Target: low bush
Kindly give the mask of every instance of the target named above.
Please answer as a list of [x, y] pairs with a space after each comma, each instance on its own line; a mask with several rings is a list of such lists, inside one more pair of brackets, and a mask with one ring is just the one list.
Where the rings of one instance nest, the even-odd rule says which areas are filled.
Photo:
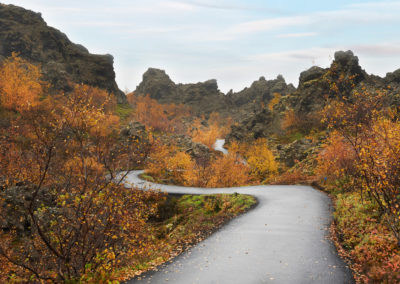
[[356, 192], [350, 192], [348, 193], [342, 193], [337, 195], [336, 208], [334, 215], [340, 235], [340, 239], [343, 246], [347, 251], [353, 263], [353, 268], [356, 270], [357, 282], [362, 283], [400, 283], [400, 250], [397, 245], [397, 241], [393, 233], [386, 227], [379, 211], [379, 207], [375, 202], [368, 199], [363, 199], [360, 193]]

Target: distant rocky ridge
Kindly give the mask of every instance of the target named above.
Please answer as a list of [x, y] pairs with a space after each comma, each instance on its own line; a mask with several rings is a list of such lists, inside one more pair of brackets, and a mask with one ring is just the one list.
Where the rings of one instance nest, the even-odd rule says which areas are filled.
[[[276, 130], [272, 128], [271, 121], [277, 121], [277, 114], [291, 108], [296, 112], [305, 114], [322, 109], [326, 103], [330, 87], [327, 81], [337, 82], [339, 77], [352, 79], [356, 86], [366, 86], [370, 89], [384, 89], [394, 104], [400, 105], [400, 69], [387, 74], [384, 78], [367, 74], [359, 64], [358, 57], [354, 55], [352, 51], [337, 51], [334, 60], [329, 68], [314, 66], [300, 74], [299, 83], [297, 89], [291, 84], [287, 84], [281, 74], [275, 80], [266, 80], [263, 76], [252, 83], [250, 87], [238, 92], [229, 91], [226, 95], [219, 91], [217, 83], [214, 79], [194, 84], [175, 84], [164, 70], [149, 68], [143, 75], [143, 81], [136, 87], [135, 95], [149, 95], [161, 103], [181, 103], [191, 106], [197, 114], [208, 114], [214, 111], [231, 116], [237, 121], [241, 122], [235, 129], [245, 129], [257, 136], [263, 137]], [[266, 107], [275, 94], [281, 94], [280, 103], [271, 111]], [[239, 133], [237, 137], [243, 137]]]
[[230, 91], [225, 96], [218, 88], [217, 80], [213, 79], [203, 82], [191, 84], [177, 84], [173, 82], [164, 70], [149, 68], [143, 75], [143, 79], [134, 92], [137, 95], [145, 95], [149, 94], [151, 98], [155, 99], [161, 103], [169, 103], [184, 104], [190, 106], [196, 114], [203, 114], [208, 115], [212, 112], [217, 112], [223, 115], [233, 116], [236, 120], [240, 120], [248, 114], [260, 109], [262, 104], [267, 105], [276, 92], [282, 95], [288, 94], [295, 90], [292, 84], [287, 84], [282, 76], [278, 76], [275, 80], [267, 80], [263, 77], [256, 81], [248, 88], [236, 93]]
[[135, 91], [135, 95], [145, 95], [149, 94], [151, 98], [155, 99], [161, 103], [167, 103], [184, 104], [190, 106], [196, 114], [208, 114], [214, 111], [222, 112], [231, 106], [231, 103], [223, 93], [218, 90], [217, 80], [210, 80], [193, 84], [175, 84], [165, 72], [164, 70], [149, 68], [143, 75], [143, 80], [137, 87]]
[[41, 16], [41, 14], [12, 5], [0, 4], [0, 61], [15, 52], [23, 58], [35, 63], [41, 64], [44, 74], [44, 79], [51, 83], [53, 91], [59, 90], [67, 92], [71, 90], [68, 82], [82, 83], [101, 88], [113, 93], [117, 98], [120, 103], [125, 102], [125, 95], [118, 87], [115, 81], [115, 73], [113, 67], [113, 57], [110, 55], [98, 55], [90, 54], [86, 48], [81, 45], [72, 43], [65, 34], [54, 28], [48, 26]]
[[[272, 111], [267, 109], [261, 110], [251, 114], [243, 119], [236, 125], [232, 127], [232, 131], [227, 137], [228, 142], [234, 140], [255, 139], [261, 137], [268, 137], [272, 134], [277, 134], [281, 131], [280, 122], [283, 113], [288, 109], [292, 109], [297, 115], [305, 120], [310, 119], [309, 115], [317, 113], [324, 107], [332, 95], [330, 91], [329, 81], [337, 83], [341, 80], [351, 78], [354, 83], [356, 88], [364, 87], [373, 93], [377, 90], [384, 90], [387, 94], [388, 102], [392, 105], [400, 106], [400, 69], [386, 75], [384, 78], [367, 74], [359, 65], [358, 57], [354, 55], [352, 51], [339, 51], [335, 53], [334, 60], [329, 68], [323, 68], [315, 66], [301, 73], [298, 87], [282, 98]], [[351, 90], [345, 90], [342, 94], [347, 95]]]

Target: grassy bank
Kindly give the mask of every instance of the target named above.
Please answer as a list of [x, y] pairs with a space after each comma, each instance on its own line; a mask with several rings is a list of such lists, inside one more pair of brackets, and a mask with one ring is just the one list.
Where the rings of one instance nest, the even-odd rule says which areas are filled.
[[393, 233], [387, 227], [385, 221], [381, 216], [378, 205], [372, 201], [361, 197], [360, 193], [357, 192], [335, 193], [335, 211], [334, 215], [337, 231], [338, 240], [345, 257], [350, 260], [351, 265], [357, 283], [400, 283], [400, 251]]
[[331, 236], [336, 246], [340, 256], [345, 260], [352, 270], [356, 283], [400, 283], [400, 250], [393, 232], [388, 228], [382, 213], [377, 203], [358, 192], [340, 190], [340, 187], [331, 184], [323, 186], [317, 181], [311, 184], [318, 189], [328, 193], [333, 200], [334, 208], [334, 221], [331, 226]]

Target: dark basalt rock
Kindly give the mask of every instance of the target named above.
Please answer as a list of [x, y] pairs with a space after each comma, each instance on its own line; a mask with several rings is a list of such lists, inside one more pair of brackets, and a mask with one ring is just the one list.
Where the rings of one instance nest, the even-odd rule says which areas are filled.
[[[227, 140], [239, 140], [262, 137], [267, 137], [273, 134], [278, 134], [282, 133], [279, 120], [283, 117], [283, 113], [288, 109], [292, 109], [299, 118], [303, 118], [306, 122], [313, 119], [318, 120], [317, 116], [319, 111], [326, 105], [330, 98], [337, 96], [350, 96], [353, 89], [351, 84], [342, 83], [339, 95], [332, 91], [329, 83], [350, 80], [354, 83], [356, 88], [364, 84], [371, 86], [384, 85], [383, 79], [376, 76], [369, 76], [359, 65], [358, 57], [354, 55], [352, 51], [337, 51], [334, 60], [329, 68], [323, 68], [314, 66], [305, 71], [300, 74], [298, 89], [293, 88], [289, 85], [281, 85], [280, 91], [283, 95], [279, 103], [273, 109], [271, 114], [267, 116], [265, 110], [256, 109], [257, 104], [264, 103], [270, 99], [272, 91], [271, 84], [275, 86], [284, 79], [279, 77], [274, 81], [267, 81], [263, 78], [253, 83], [251, 87], [244, 90], [240, 93], [230, 94], [235, 104], [240, 106], [240, 110], [247, 109], [247, 116], [243, 116], [238, 125], [232, 128]], [[391, 93], [395, 93], [397, 81], [400, 77], [400, 72], [396, 71], [387, 75], [386, 81], [391, 83], [392, 88]], [[251, 100], [257, 101], [253, 109], [246, 108]], [[393, 102], [398, 101], [396, 95], [391, 95]]]
[[[2, 205], [4, 207], [0, 210], [4, 211], [3, 217], [0, 221], [0, 229], [4, 231], [15, 230], [19, 236], [29, 236], [32, 224], [28, 215], [27, 210], [35, 195], [35, 200], [33, 202], [33, 210], [36, 210], [38, 207], [43, 205], [53, 207], [48, 210], [54, 209], [56, 202], [56, 197], [52, 195], [50, 190], [46, 188], [41, 189], [35, 194], [36, 189], [32, 184], [19, 183], [14, 186], [6, 187], [0, 192], [0, 197], [4, 201]], [[42, 221], [47, 222], [49, 218], [45, 215], [42, 214], [38, 216]]]
[[261, 103], [266, 104], [272, 99], [275, 93], [278, 93], [282, 95], [285, 95], [295, 90], [294, 86], [286, 83], [283, 77], [280, 74], [276, 79], [272, 80], [266, 80], [265, 77], [260, 77], [259, 80], [253, 82], [251, 86], [242, 90], [242, 91], [235, 93], [229, 93], [228, 96], [236, 107], [246, 107], [250, 108], [253, 107], [259, 108]]
[[128, 124], [128, 125], [121, 129], [120, 134], [123, 138], [124, 137], [135, 139], [141, 139], [146, 136], [146, 137], [149, 135], [147, 134], [145, 125], [141, 124], [140, 122], [132, 121]]
[[365, 71], [360, 67], [358, 57], [354, 55], [352, 51], [348, 50], [349, 51], [339, 51], [335, 52], [334, 57], [333, 66], [335, 63], [338, 67], [338, 72], [343, 73], [348, 76], [353, 75], [355, 75], [355, 78], [353, 80], [357, 83], [365, 79], [366, 75]]
[[215, 111], [221, 112], [229, 106], [229, 102], [224, 94], [219, 91], [216, 79], [210, 80], [193, 84], [175, 84], [165, 72], [166, 71], [154, 68], [149, 68], [143, 75], [143, 80], [137, 87], [134, 93], [137, 95], [147, 95], [161, 103], [167, 103], [184, 104], [190, 106], [193, 110], [195, 114], [209, 114]]
[[171, 99], [177, 99], [178, 93], [177, 87], [175, 84], [165, 72], [166, 71], [154, 68], [149, 68], [143, 75], [143, 79], [141, 83], [137, 87], [135, 91], [136, 94], [146, 95], [149, 94], [151, 98], [155, 99], [162, 103], [167, 103], [171, 101]]
[[226, 139], [226, 143], [228, 144], [235, 140], [238, 141], [250, 141], [255, 139], [269, 137], [273, 133], [279, 131], [278, 128], [280, 128], [277, 122], [278, 117], [274, 113], [268, 109], [264, 109], [256, 113], [250, 114], [243, 120], [237, 125], [233, 125], [231, 128], [231, 132], [227, 135]]
[[400, 84], [400, 69], [398, 69], [393, 72], [391, 72], [387, 73], [385, 79], [384, 77], [385, 82], [389, 84], [392, 83], [396, 83]]
[[299, 85], [303, 85], [303, 84], [312, 80], [320, 79], [326, 72], [326, 71], [327, 70], [317, 66], [314, 66], [305, 71], [301, 72], [299, 80]]
[[201, 143], [195, 142], [188, 136], [184, 135], [163, 135], [159, 137], [165, 145], [170, 145], [178, 147], [182, 151], [187, 153], [194, 159], [200, 161], [209, 161], [212, 155], [211, 150], [205, 145]]
[[231, 91], [225, 96], [218, 88], [217, 80], [213, 79], [203, 82], [188, 84], [175, 84], [165, 72], [164, 70], [149, 68], [143, 75], [143, 80], [137, 87], [135, 91], [135, 95], [144, 95], [149, 94], [151, 98], [155, 99], [161, 103], [167, 103], [184, 104], [190, 106], [196, 115], [204, 115], [208, 116], [211, 112], [218, 112], [223, 116], [225, 115], [233, 117], [236, 121], [242, 120], [244, 116], [250, 112], [262, 109], [261, 105], [267, 105], [277, 92], [283, 96], [295, 90], [294, 86], [285, 82], [284, 78], [280, 74], [275, 80], [267, 80], [263, 77], [256, 81], [248, 88], [236, 93]]
[[[316, 66], [314, 66], [300, 74], [299, 85], [296, 91], [291, 94], [287, 100], [288, 104], [287, 106], [295, 110], [295, 112], [302, 115], [321, 110], [326, 104], [327, 98], [331, 98], [334, 95], [331, 91], [329, 82], [337, 82], [340, 80], [344, 81], [348, 80], [353, 82], [356, 86], [361, 82], [369, 78], [365, 71], [360, 67], [358, 57], [354, 55], [352, 51], [337, 51], [335, 54], [334, 60], [329, 68], [324, 69]], [[347, 89], [343, 88], [340, 95], [349, 96], [352, 90], [351, 88]]]
[[279, 145], [277, 149], [279, 155], [278, 160], [282, 163], [287, 167], [293, 167], [296, 163], [301, 161], [307, 158], [310, 153], [317, 145], [309, 139], [302, 138], [291, 143], [284, 145]]
[[44, 80], [51, 82], [53, 91], [62, 91], [67, 92], [71, 90], [69, 82], [82, 83], [98, 87], [114, 94], [120, 103], [125, 102], [125, 96], [123, 92], [119, 90], [115, 80], [115, 73], [113, 67], [113, 57], [110, 55], [100, 55], [90, 54], [86, 48], [81, 45], [72, 43], [65, 34], [54, 28], [48, 26], [42, 18], [40, 13], [36, 13], [16, 6], [0, 4], [0, 60], [10, 56], [14, 51], [23, 58], [35, 63], [39, 63], [42, 67], [44, 74]]

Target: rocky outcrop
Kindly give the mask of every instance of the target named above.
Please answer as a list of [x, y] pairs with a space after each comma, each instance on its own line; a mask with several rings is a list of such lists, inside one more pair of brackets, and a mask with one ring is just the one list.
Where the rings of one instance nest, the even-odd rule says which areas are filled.
[[299, 86], [303, 86], [306, 82], [312, 82], [313, 80], [317, 80], [321, 78], [326, 72], [327, 70], [317, 66], [313, 66], [307, 70], [300, 73], [299, 82]]
[[131, 122], [122, 129], [121, 128], [120, 135], [120, 136], [130, 138], [133, 140], [140, 139], [141, 142], [143, 138], [148, 136], [145, 125], [135, 121], [131, 121]]
[[104, 89], [114, 94], [117, 98], [119, 102], [125, 102], [125, 96], [123, 92], [119, 90], [115, 80], [115, 73], [113, 67], [113, 57], [110, 55], [100, 55], [90, 54], [86, 48], [81, 45], [72, 43], [65, 34], [54, 28], [48, 26], [42, 18], [40, 13], [36, 13], [16, 6], [0, 4], [0, 59], [8, 57], [14, 52], [23, 58], [35, 63], [41, 64], [44, 74], [44, 80], [50, 82], [53, 90], [67, 92], [71, 90], [70, 82], [86, 84]]
[[176, 85], [165, 72], [166, 71], [154, 68], [149, 68], [143, 75], [142, 82], [136, 87], [135, 94], [141, 95], [145, 95], [149, 94], [151, 98], [155, 99], [161, 103], [168, 103], [180, 100], [179, 95], [178, 89]]
[[291, 143], [282, 145], [277, 145], [277, 149], [278, 155], [277, 160], [282, 163], [287, 167], [293, 167], [297, 163], [302, 161], [307, 158], [311, 154], [312, 154], [318, 144], [312, 142], [310, 139], [302, 138]]
[[204, 114], [208, 115], [212, 112], [216, 112], [223, 113], [230, 109], [231, 103], [225, 95], [218, 89], [218, 85], [216, 79], [212, 79], [207, 81], [191, 84], [179, 84], [178, 87], [184, 104], [191, 106], [196, 114]]
[[[286, 100], [287, 106], [295, 110], [296, 113], [304, 115], [312, 112], [321, 110], [325, 106], [327, 99], [332, 96], [329, 82], [337, 82], [340, 80], [352, 80], [355, 85], [366, 79], [368, 75], [365, 72], [359, 65], [358, 57], [354, 55], [352, 51], [338, 51], [335, 53], [334, 60], [330, 67], [325, 69], [315, 66], [305, 71], [300, 74], [298, 89], [290, 95]], [[351, 91], [351, 89], [346, 89], [343, 85], [342, 95], [348, 95]]]
[[209, 148], [205, 145], [197, 142], [193, 142], [189, 136], [183, 135], [163, 135], [159, 137], [163, 144], [168, 145], [176, 146], [182, 151], [190, 154], [192, 158], [198, 161], [209, 161], [212, 154]]
[[165, 72], [164, 70], [149, 68], [143, 75], [143, 80], [137, 87], [135, 91], [135, 95], [144, 95], [149, 94], [151, 98], [155, 99], [161, 103], [167, 103], [184, 104], [190, 106], [193, 110], [195, 114], [203, 114], [207, 115], [213, 112], [218, 112], [222, 115], [228, 115], [232, 117], [237, 121], [242, 120], [245, 115], [256, 110], [260, 110], [262, 105], [267, 105], [277, 92], [283, 96], [296, 90], [293, 85], [286, 83], [283, 77], [279, 75], [275, 80], [267, 80], [263, 77], [256, 81], [249, 87], [239, 92], [235, 93], [231, 91], [225, 96], [218, 88], [217, 80], [213, 79], [203, 82], [191, 84], [175, 84]]
[[260, 138], [270, 136], [276, 129], [273, 122], [276, 122], [276, 118], [273, 112], [268, 109], [264, 109], [256, 113], [251, 113], [244, 119], [238, 124], [231, 127], [231, 132], [227, 135], [226, 139], [226, 143], [228, 144], [235, 140], [238, 141], [249, 141]]
[[389, 84], [393, 83], [397, 83], [400, 84], [400, 69], [398, 69], [393, 72], [391, 72], [387, 73], [385, 79], [384, 77], [385, 82]]
[[[267, 87], [281, 82], [280, 92], [283, 96], [279, 102], [270, 113], [266, 110], [254, 109], [252, 112], [248, 111], [247, 116], [237, 125], [232, 128], [230, 133], [227, 138], [228, 142], [232, 140], [252, 139], [260, 137], [268, 137], [272, 134], [279, 134], [283, 132], [280, 121], [285, 111], [289, 109], [293, 110], [297, 117], [303, 120], [306, 128], [317, 127], [319, 123], [318, 112], [325, 106], [329, 99], [339, 94], [332, 92], [330, 84], [333, 82], [337, 82], [340, 89], [340, 95], [350, 95], [353, 85], [345, 83], [347, 79], [352, 80], [356, 87], [369, 82], [373, 85], [382, 80], [381, 78], [374, 79], [365, 72], [359, 65], [358, 58], [350, 51], [337, 51], [334, 60], [329, 68], [323, 68], [314, 66], [300, 74], [298, 88], [295, 89], [289, 85], [285, 86], [283, 78], [278, 78], [274, 81], [264, 81], [263, 78], [253, 84], [254, 91], [258, 90], [258, 86], [263, 85], [263, 94], [257, 98], [271, 98], [271, 90], [269, 93]], [[396, 71], [387, 75], [389, 81], [396, 82], [398, 74]], [[252, 99], [258, 96], [247, 96]], [[259, 99], [258, 102], [266, 102]], [[237, 94], [231, 96], [234, 98]]]
[[167, 103], [184, 104], [191, 107], [195, 114], [209, 114], [216, 111], [220, 112], [223, 111], [229, 107], [230, 103], [224, 94], [219, 91], [217, 83], [214, 79], [193, 84], [175, 84], [165, 72], [164, 70], [149, 68], [143, 75], [143, 80], [137, 87], [135, 91], [135, 95], [147, 95], [161, 103]]
[[385, 92], [386, 91], [388, 96], [389, 104], [396, 106], [400, 109], [400, 69], [398, 69], [393, 72], [391, 72], [387, 73], [385, 78], [383, 78], [383, 81], [382, 88], [385, 88]]
[[[18, 183], [18, 184], [6, 187], [0, 191], [0, 198], [3, 200], [1, 209], [3, 213], [0, 222], [0, 230], [6, 231], [15, 230], [19, 236], [29, 236], [31, 229], [31, 220], [28, 216], [26, 211], [32, 201], [34, 197], [33, 207], [34, 205], [33, 211], [37, 210], [39, 206], [45, 206], [49, 207], [49, 211], [55, 213], [60, 209], [56, 207], [56, 197], [52, 195], [50, 190], [47, 188], [42, 188], [36, 194], [34, 185], [23, 183]], [[44, 223], [48, 222], [48, 215], [44, 214], [39, 214], [38, 217]]]
[[351, 77], [355, 84], [356, 84], [364, 80], [367, 76], [366, 72], [360, 67], [358, 57], [354, 55], [352, 51], [348, 50], [349, 51], [339, 51], [335, 52], [334, 56], [334, 60], [331, 66], [332, 70], [336, 64], [337, 68], [336, 70], [337, 74], [344, 75], [345, 78], [349, 78]]
[[274, 97], [274, 94], [278, 93], [281, 95], [286, 95], [296, 90], [292, 84], [287, 85], [284, 79], [280, 74], [276, 79], [272, 80], [266, 80], [265, 77], [260, 77], [259, 80], [253, 82], [249, 88], [246, 88], [239, 92], [235, 93], [232, 92], [227, 94], [227, 95], [236, 107], [248, 106], [249, 105], [256, 106], [260, 106], [261, 103], [266, 104]]

